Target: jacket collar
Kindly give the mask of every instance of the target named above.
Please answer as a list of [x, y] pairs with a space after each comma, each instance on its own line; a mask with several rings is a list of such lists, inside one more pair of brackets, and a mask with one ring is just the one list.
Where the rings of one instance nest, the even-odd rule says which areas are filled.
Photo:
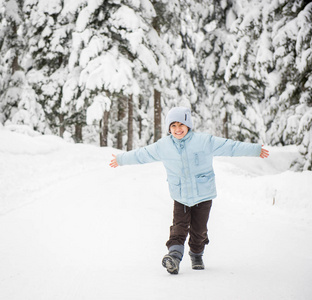
[[180, 145], [184, 143], [188, 140], [190, 140], [194, 133], [193, 132], [190, 128], [188, 132], [182, 139], [178, 139], [176, 138], [171, 134], [170, 136], [173, 141], [176, 145]]

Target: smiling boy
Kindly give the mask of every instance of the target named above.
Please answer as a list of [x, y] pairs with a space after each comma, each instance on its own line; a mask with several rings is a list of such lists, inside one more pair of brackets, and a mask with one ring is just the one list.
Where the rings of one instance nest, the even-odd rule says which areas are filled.
[[110, 166], [114, 168], [123, 165], [148, 163], [158, 161], [162, 161], [166, 169], [170, 195], [174, 201], [173, 218], [173, 223], [170, 229], [170, 235], [166, 245], [169, 253], [163, 257], [162, 264], [170, 274], [178, 274], [180, 262], [184, 254], [184, 245], [189, 234], [189, 252], [193, 270], [204, 270], [204, 264], [202, 258], [205, 246], [209, 243], [207, 224], [213, 199], [217, 197], [215, 181], [215, 176], [212, 163], [214, 156], [259, 156], [263, 158], [267, 158], [270, 153], [259, 144], [245, 143], [217, 137], [204, 133], [196, 133], [192, 131], [193, 126], [190, 109], [183, 107], [175, 107], [168, 112], [166, 119], [166, 127], [169, 135], [148, 146], [117, 155], [111, 161]]
[[182, 139], [188, 132], [189, 128], [185, 125], [183, 123], [177, 122], [173, 122], [170, 126], [170, 132], [174, 137], [178, 139]]

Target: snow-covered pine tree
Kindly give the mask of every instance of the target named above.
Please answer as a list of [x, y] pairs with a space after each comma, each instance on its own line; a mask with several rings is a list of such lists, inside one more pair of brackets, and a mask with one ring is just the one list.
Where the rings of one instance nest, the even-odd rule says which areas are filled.
[[152, 45], [157, 61], [158, 65], [158, 69], [157, 73], [153, 72], [149, 74], [149, 78], [152, 84], [153, 88], [153, 94], [154, 102], [153, 100], [154, 114], [154, 142], [161, 138], [163, 133], [166, 134], [162, 129], [163, 125], [163, 113], [164, 99], [165, 95], [164, 92], [164, 88], [166, 85], [169, 78], [168, 74], [170, 71], [170, 63], [168, 64], [172, 53], [168, 52], [169, 48], [162, 37], [164, 32], [166, 31], [165, 27], [166, 21], [165, 17], [167, 9], [166, 4], [162, 1], [154, 1], [152, 2], [155, 12], [152, 21], [152, 29], [149, 35], [149, 40]]
[[167, 65], [162, 65], [159, 75], [164, 77], [160, 81], [163, 99], [163, 115], [166, 115], [170, 108], [177, 105], [190, 107], [195, 104], [198, 98], [196, 88], [198, 84], [198, 66], [196, 63], [196, 56], [202, 36], [200, 20], [202, 15], [202, 9], [201, 2], [184, 0], [182, 1], [154, 1], [154, 6], [156, 11], [159, 24], [159, 34], [164, 43], [161, 50], [166, 60], [163, 62]]
[[[294, 79], [294, 83], [297, 85], [298, 97], [298, 106], [296, 104], [295, 115], [297, 126], [297, 145], [299, 146], [299, 150], [302, 156], [302, 160], [297, 163], [297, 167], [304, 170], [308, 170], [312, 171], [312, 3], [309, 3], [300, 11], [296, 19], [296, 24], [298, 32], [296, 42], [296, 69], [297, 73]], [[306, 1], [302, 3], [302, 7], [306, 2]], [[290, 119], [287, 123], [291, 123]]]
[[198, 59], [201, 70], [203, 81], [203, 87], [201, 91], [201, 98], [206, 101], [198, 101], [198, 106], [203, 115], [201, 127], [206, 128], [213, 134], [244, 141], [258, 141], [260, 136], [259, 132], [262, 131], [262, 137], [264, 132], [260, 113], [259, 100], [264, 89], [261, 79], [257, 78], [255, 69], [256, 45], [254, 41], [258, 38], [256, 33], [259, 25], [257, 21], [252, 18], [254, 11], [250, 9], [250, 5], [247, 0], [244, 3], [235, 1], [217, 1], [211, 0], [206, 3], [207, 11], [207, 15], [204, 21], [204, 30], [205, 34]]
[[[234, 106], [234, 110], [230, 114], [229, 134], [232, 138], [244, 141], [256, 142], [260, 141], [265, 142], [265, 130], [261, 113], [261, 103], [264, 97], [265, 83], [266, 60], [262, 61], [261, 55], [263, 46], [262, 43], [266, 36], [262, 21], [263, 17], [263, 8], [262, 3], [258, 2], [240, 1], [242, 2], [234, 2], [231, 8], [233, 14], [238, 16], [230, 26], [230, 30], [235, 36], [235, 50], [232, 52], [227, 64], [225, 75], [226, 86], [229, 93], [227, 97], [232, 98]], [[265, 65], [264, 72], [262, 65]]]
[[269, 77], [269, 86], [266, 92], [266, 110], [269, 122], [267, 132], [268, 142], [273, 145], [280, 145], [299, 144], [302, 156], [302, 160], [296, 163], [296, 169], [303, 168], [307, 170], [312, 168], [311, 147], [311, 127], [312, 93], [311, 88], [312, 54], [311, 50], [312, 42], [312, 4], [305, 1], [283, 1], [280, 3], [272, 3], [269, 13], [272, 24], [272, 44], [274, 55], [274, 69]]
[[[88, 124], [98, 124], [103, 117], [104, 112], [109, 110], [108, 127], [108, 142], [114, 142], [109, 146], [118, 146], [118, 148], [124, 148], [127, 141], [121, 140], [127, 130], [129, 124], [126, 112], [129, 108], [129, 99], [132, 99], [134, 119], [146, 124], [148, 122], [142, 122], [142, 117], [146, 117], [148, 113], [145, 109], [142, 113], [144, 107], [150, 109], [149, 101], [151, 95], [150, 91], [153, 86], [150, 75], [158, 73], [157, 59], [159, 58], [155, 53], [157, 42], [157, 34], [151, 25], [155, 12], [151, 3], [147, 0], [140, 1], [124, 1], [118, 2], [114, 1], [92, 2], [79, 11], [74, 36], [74, 49], [70, 58], [70, 68], [80, 68], [79, 83], [80, 94], [77, 104], [88, 108]], [[134, 129], [133, 143], [137, 146], [138, 140], [137, 122], [133, 123]]]
[[287, 1], [289, 2], [274, 3], [268, 7], [267, 14], [267, 23], [271, 30], [271, 34], [273, 57], [273, 66], [272, 71], [268, 77], [268, 85], [266, 89], [265, 122], [266, 121], [268, 142], [273, 145], [287, 145], [296, 143], [296, 133], [297, 129], [293, 126], [295, 122], [292, 122], [292, 126], [288, 126], [288, 130], [286, 132], [287, 120], [293, 117], [295, 107], [292, 105], [299, 101], [293, 98], [293, 94], [296, 89], [292, 82], [292, 78], [294, 78], [295, 68], [295, 58], [294, 54], [295, 48], [295, 42], [292, 30], [292, 26], [287, 25], [296, 16], [291, 12], [294, 5], [294, 1]]
[[27, 69], [30, 67], [29, 58], [26, 51], [27, 39], [25, 39], [25, 34], [27, 30], [24, 20], [23, 7], [24, 1], [9, 0], [11, 1], [1, 1], [1, 10], [0, 21], [1, 25], [0, 34], [0, 122], [14, 130], [25, 132], [30, 134], [33, 130], [41, 132], [45, 132], [45, 128], [44, 115], [41, 107], [37, 102], [38, 97], [35, 92], [28, 83], [26, 77]]
[[225, 1], [219, 1], [209, 0], [206, 4], [206, 17], [203, 22], [203, 26], [204, 38], [201, 44], [200, 52], [197, 58], [198, 63], [202, 77], [202, 87], [200, 93], [200, 98], [197, 103], [197, 109], [202, 115], [200, 126], [203, 130], [207, 130], [211, 133], [219, 136], [230, 137], [231, 114], [235, 111], [233, 98], [228, 90], [225, 75], [226, 67], [231, 55], [234, 51], [236, 41], [233, 34], [230, 31], [231, 25], [237, 16], [233, 10], [232, 6]]
[[53, 133], [58, 134], [62, 136], [65, 130], [71, 131], [70, 126], [74, 127], [73, 138], [78, 142], [82, 141], [81, 129], [84, 122], [84, 118], [83, 111], [76, 110], [75, 112], [70, 114], [61, 107], [63, 92], [63, 87], [69, 75], [68, 65], [68, 61], [71, 50], [71, 36], [73, 27], [72, 20], [68, 19], [62, 15], [63, 1], [34, 0], [25, 0], [24, 7], [28, 28], [27, 37], [29, 41], [28, 47], [28, 52], [32, 59], [31, 68], [27, 75], [28, 81], [35, 90], [38, 97], [38, 101], [43, 107], [47, 121]]

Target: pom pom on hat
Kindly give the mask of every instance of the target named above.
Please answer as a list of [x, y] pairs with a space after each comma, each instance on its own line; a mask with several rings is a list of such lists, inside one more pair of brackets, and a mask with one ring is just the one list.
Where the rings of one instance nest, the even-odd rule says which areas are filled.
[[193, 128], [193, 125], [191, 116], [191, 112], [189, 108], [183, 107], [173, 107], [168, 113], [166, 117], [166, 128], [168, 133], [170, 133], [170, 127], [171, 123], [175, 122], [179, 122], [185, 125], [191, 129]]

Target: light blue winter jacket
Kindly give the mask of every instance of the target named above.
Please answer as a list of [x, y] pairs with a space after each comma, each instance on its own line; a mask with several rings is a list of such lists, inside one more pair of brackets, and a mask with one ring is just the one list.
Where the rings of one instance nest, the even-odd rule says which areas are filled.
[[187, 135], [180, 140], [175, 138], [171, 135], [163, 138], [151, 145], [117, 155], [117, 161], [120, 166], [124, 165], [150, 163], [151, 162], [162, 161], [167, 171], [167, 178], [171, 197], [175, 200], [190, 207], [195, 205], [201, 202], [215, 198], [216, 194], [215, 176], [212, 163], [214, 156], [259, 156], [261, 151], [261, 144], [244, 143], [217, 137], [207, 134], [189, 131]]

